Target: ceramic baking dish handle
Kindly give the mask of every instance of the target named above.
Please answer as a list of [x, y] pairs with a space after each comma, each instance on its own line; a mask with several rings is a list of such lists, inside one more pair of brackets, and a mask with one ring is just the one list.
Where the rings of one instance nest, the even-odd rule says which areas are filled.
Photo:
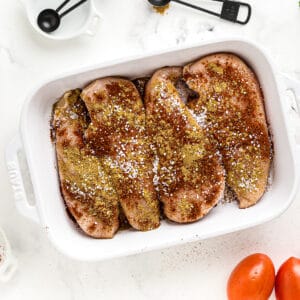
[[290, 91], [293, 93], [294, 97], [294, 102], [292, 98], [289, 104], [289, 110], [288, 112], [290, 121], [292, 124], [291, 133], [295, 140], [296, 146], [296, 161], [299, 166], [300, 164], [300, 81], [294, 79], [284, 74], [283, 78], [285, 82], [285, 87], [286, 91]]
[[291, 90], [294, 94], [295, 95], [296, 103], [295, 103], [297, 107], [294, 108], [296, 112], [300, 115], [300, 81], [299, 81], [288, 76], [284, 74], [283, 76], [285, 80], [286, 84], [286, 86], [287, 90]]
[[19, 212], [24, 216], [34, 221], [35, 222], [39, 223], [39, 219], [36, 208], [35, 206], [29, 204], [27, 197], [23, 179], [22, 171], [20, 165], [18, 154], [22, 149], [22, 143], [20, 137], [15, 137], [9, 144], [6, 149], [6, 158], [8, 173], [12, 188], [13, 188], [14, 196], [16, 202], [16, 206]]

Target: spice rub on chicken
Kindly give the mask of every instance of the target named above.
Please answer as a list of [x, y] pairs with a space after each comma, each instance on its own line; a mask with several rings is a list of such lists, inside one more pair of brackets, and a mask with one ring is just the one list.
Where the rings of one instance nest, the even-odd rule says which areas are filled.
[[146, 110], [148, 131], [153, 143], [153, 147], [156, 154], [155, 167], [157, 168], [157, 172], [155, 180], [161, 201], [164, 205], [164, 213], [171, 220], [180, 223], [187, 223], [196, 221], [200, 219], [204, 216], [215, 206], [222, 195], [224, 188], [224, 173], [216, 150], [205, 135], [203, 131], [185, 105], [180, 97], [180, 91], [176, 89], [177, 83], [182, 77], [182, 68], [178, 67], [166, 67], [155, 72], [147, 85], [144, 99]]
[[264, 109], [263, 98], [257, 78], [242, 60], [235, 55], [223, 53], [219, 53], [205, 57], [184, 67], [184, 79], [190, 88], [199, 94], [198, 98], [187, 104], [201, 122], [202, 127], [211, 140], [219, 150], [222, 156], [223, 162], [227, 175], [227, 185], [235, 192], [241, 208], [246, 208], [255, 204], [264, 194], [267, 184], [271, 158], [271, 146]]
[[52, 130], [56, 151], [61, 190], [64, 200], [69, 211], [81, 228], [86, 234], [95, 238], [112, 238], [119, 227], [119, 219], [118, 198], [102, 165], [101, 159], [91, 154], [90, 150], [84, 141], [84, 133], [88, 125], [88, 116], [86, 108], [83, 102], [80, 98], [80, 90], [76, 89], [65, 93], [61, 99], [54, 106], [52, 124]]
[[88, 130], [86, 132], [86, 139], [93, 150], [96, 156], [106, 156], [106, 169], [111, 174], [114, 186], [119, 196], [120, 202], [126, 216], [131, 226], [139, 230], [144, 231], [154, 229], [158, 227], [160, 223], [159, 203], [153, 182], [153, 156], [150, 146], [149, 140], [146, 133], [145, 122], [145, 113], [142, 101], [138, 91], [132, 82], [128, 80], [120, 78], [109, 77], [97, 80], [84, 89], [81, 95], [88, 109], [91, 120]]

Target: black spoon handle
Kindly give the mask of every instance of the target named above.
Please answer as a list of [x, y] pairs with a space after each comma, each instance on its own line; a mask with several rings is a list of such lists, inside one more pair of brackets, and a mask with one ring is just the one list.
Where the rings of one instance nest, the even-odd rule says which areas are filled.
[[71, 1], [69, 0], [67, 0], [63, 2], [56, 10], [56, 12], [58, 12], [69, 2]]
[[[65, 11], [61, 14], [60, 13], [60, 18], [61, 18], [76, 8], [88, 0], [82, 0], [80, 1]], [[68, 1], [70, 0], [66, 0]]]
[[[195, 5], [185, 2], [184, 2], [180, 0], [173, 0], [171, 1], [176, 2], [183, 5], [187, 6], [191, 8], [196, 9], [203, 12], [211, 14], [217, 16], [221, 16], [218, 13], [211, 11]], [[216, 0], [214, 1], [218, 1], [220, 0]], [[222, 2], [224, 1], [219, 1]]]

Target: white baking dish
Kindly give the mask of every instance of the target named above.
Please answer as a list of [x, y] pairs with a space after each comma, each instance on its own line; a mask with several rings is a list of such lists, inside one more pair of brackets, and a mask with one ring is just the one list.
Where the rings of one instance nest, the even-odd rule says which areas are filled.
[[[21, 213], [40, 223], [44, 227], [54, 245], [63, 253], [75, 259], [90, 261], [96, 261], [143, 252], [186, 242], [209, 238], [257, 225], [275, 218], [285, 211], [291, 203], [295, 195], [298, 182], [298, 175], [295, 158], [300, 152], [297, 148], [295, 140], [290, 138], [291, 125], [288, 121], [286, 96], [278, 85], [278, 77], [267, 55], [256, 45], [248, 41], [239, 39], [219, 40], [204, 42], [196, 46], [184, 49], [168, 51], [148, 56], [122, 61], [103, 64], [64, 75], [46, 82], [33, 91], [28, 97], [23, 109], [20, 129], [22, 138], [14, 140], [7, 149], [7, 157], [11, 180], [15, 191], [17, 207]], [[239, 210], [236, 203], [220, 205], [201, 221], [187, 225], [179, 225], [163, 221], [160, 227], [156, 230], [148, 232], [139, 232], [131, 230], [121, 231], [112, 240], [98, 240], [90, 238], [81, 233], [67, 215], [64, 203], [60, 193], [59, 184], [56, 167], [54, 147], [51, 143], [49, 129], [49, 122], [53, 103], [67, 90], [79, 87], [83, 87], [91, 81], [97, 78], [110, 75], [119, 75], [133, 78], [151, 74], [155, 69], [168, 65], [182, 65], [213, 52], [232, 52], [242, 57], [255, 71], [260, 81], [265, 97], [266, 111], [272, 130], [275, 154], [274, 161], [274, 176], [272, 186], [257, 205], [245, 210]], [[19, 166], [17, 152], [24, 149], [26, 155], [35, 197], [35, 206], [28, 205]], [[289, 87], [300, 95], [300, 87], [288, 80]]]

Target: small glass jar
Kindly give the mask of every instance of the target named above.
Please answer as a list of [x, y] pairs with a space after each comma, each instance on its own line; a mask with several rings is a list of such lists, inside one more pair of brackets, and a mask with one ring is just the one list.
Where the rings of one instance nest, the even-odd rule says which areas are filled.
[[3, 230], [0, 227], [0, 281], [5, 282], [7, 282], [12, 276], [17, 268], [17, 261], [15, 257], [12, 254], [11, 248], [6, 236]]

